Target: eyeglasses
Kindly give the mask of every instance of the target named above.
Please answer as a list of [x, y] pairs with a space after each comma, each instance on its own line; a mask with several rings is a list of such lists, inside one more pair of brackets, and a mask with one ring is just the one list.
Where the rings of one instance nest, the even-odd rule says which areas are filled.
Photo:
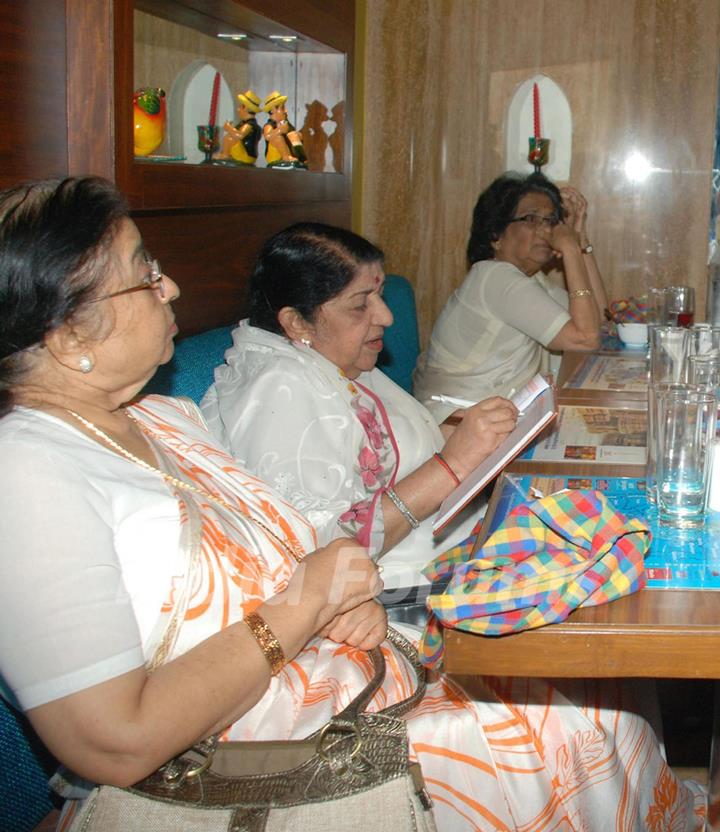
[[558, 225], [561, 220], [557, 215], [545, 216], [535, 213], [529, 213], [512, 219], [511, 218], [510, 223], [522, 222], [525, 223], [534, 229], [537, 229], [544, 225], [545, 227], [553, 228]]
[[145, 261], [149, 267], [150, 272], [143, 282], [138, 285], [107, 294], [98, 298], [90, 302], [97, 302], [119, 296], [149, 289], [157, 290], [162, 300], [166, 297], [165, 291], [164, 276], [158, 260], [154, 259]]

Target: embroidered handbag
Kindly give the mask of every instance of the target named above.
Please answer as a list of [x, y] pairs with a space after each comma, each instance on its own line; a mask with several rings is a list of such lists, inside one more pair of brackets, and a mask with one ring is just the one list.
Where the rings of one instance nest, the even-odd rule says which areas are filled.
[[650, 531], [640, 520], [626, 517], [615, 509], [600, 491], [577, 490], [562, 492], [515, 507], [472, 559], [466, 549], [455, 547], [427, 566], [423, 573], [432, 581], [452, 573], [450, 582], [442, 594], [432, 595], [427, 599], [431, 614], [419, 647], [423, 663], [432, 667], [441, 660], [443, 651], [442, 627], [450, 627], [490, 636], [503, 635], [562, 621], [577, 607], [602, 604], [636, 591], [645, 585], [644, 556], [650, 545]]
[[417, 688], [409, 697], [374, 714], [364, 710], [384, 680], [385, 660], [379, 647], [370, 651], [375, 675], [355, 699], [320, 730], [302, 741], [217, 742], [215, 737], [179, 756], [139, 783], [127, 789], [105, 786], [96, 788], [72, 824], [72, 832], [170, 832], [275, 832], [306, 829], [355, 832], [358, 828], [390, 829], [394, 832], [435, 832], [431, 800], [425, 789], [419, 764], [409, 762], [407, 731], [401, 716], [421, 700], [425, 690], [424, 672], [415, 649], [400, 633], [388, 628], [388, 640], [410, 661], [417, 678]]

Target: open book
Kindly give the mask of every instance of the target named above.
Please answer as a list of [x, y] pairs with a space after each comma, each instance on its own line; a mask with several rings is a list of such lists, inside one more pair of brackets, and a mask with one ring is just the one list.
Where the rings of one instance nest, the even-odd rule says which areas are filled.
[[544, 377], [538, 374], [521, 390], [511, 398], [518, 409], [519, 415], [516, 427], [496, 449], [444, 500], [433, 523], [433, 534], [440, 532], [473, 497], [477, 494], [541, 432], [543, 428], [555, 418], [556, 412], [555, 392]]

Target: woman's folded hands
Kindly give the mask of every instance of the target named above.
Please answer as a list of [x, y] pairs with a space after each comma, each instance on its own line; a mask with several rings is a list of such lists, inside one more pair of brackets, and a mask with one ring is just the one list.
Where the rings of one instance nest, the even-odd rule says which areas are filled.
[[387, 630], [387, 615], [383, 606], [377, 600], [368, 600], [350, 610], [335, 617], [319, 634], [336, 642], [367, 650], [377, 646], [384, 640]]
[[[356, 608], [363, 606], [382, 591], [383, 585], [377, 565], [369, 556], [366, 549], [350, 538], [339, 538], [307, 555], [293, 574], [285, 590], [273, 598], [271, 603], [297, 605], [305, 610], [311, 609], [315, 611], [315, 632], [321, 634], [337, 633], [350, 634], [362, 630], [362, 621], [367, 619], [372, 608], [368, 606], [364, 614], [356, 612]], [[343, 620], [344, 616], [352, 611], [353, 615]]]

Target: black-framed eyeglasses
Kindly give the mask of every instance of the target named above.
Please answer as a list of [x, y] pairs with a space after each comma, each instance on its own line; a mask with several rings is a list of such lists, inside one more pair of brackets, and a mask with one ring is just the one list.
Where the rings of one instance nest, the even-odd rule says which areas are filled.
[[166, 295], [165, 291], [164, 276], [158, 260], [154, 259], [145, 261], [150, 268], [150, 272], [143, 282], [135, 286], [127, 288], [96, 298], [93, 302], [97, 302], [123, 295], [145, 290], [150, 289], [157, 290], [162, 300], [164, 300]]
[[544, 225], [545, 227], [553, 228], [561, 222], [560, 218], [556, 215], [546, 216], [535, 213], [529, 213], [512, 219], [511, 218], [510, 223], [522, 222], [528, 225], [534, 229], [537, 229]]

